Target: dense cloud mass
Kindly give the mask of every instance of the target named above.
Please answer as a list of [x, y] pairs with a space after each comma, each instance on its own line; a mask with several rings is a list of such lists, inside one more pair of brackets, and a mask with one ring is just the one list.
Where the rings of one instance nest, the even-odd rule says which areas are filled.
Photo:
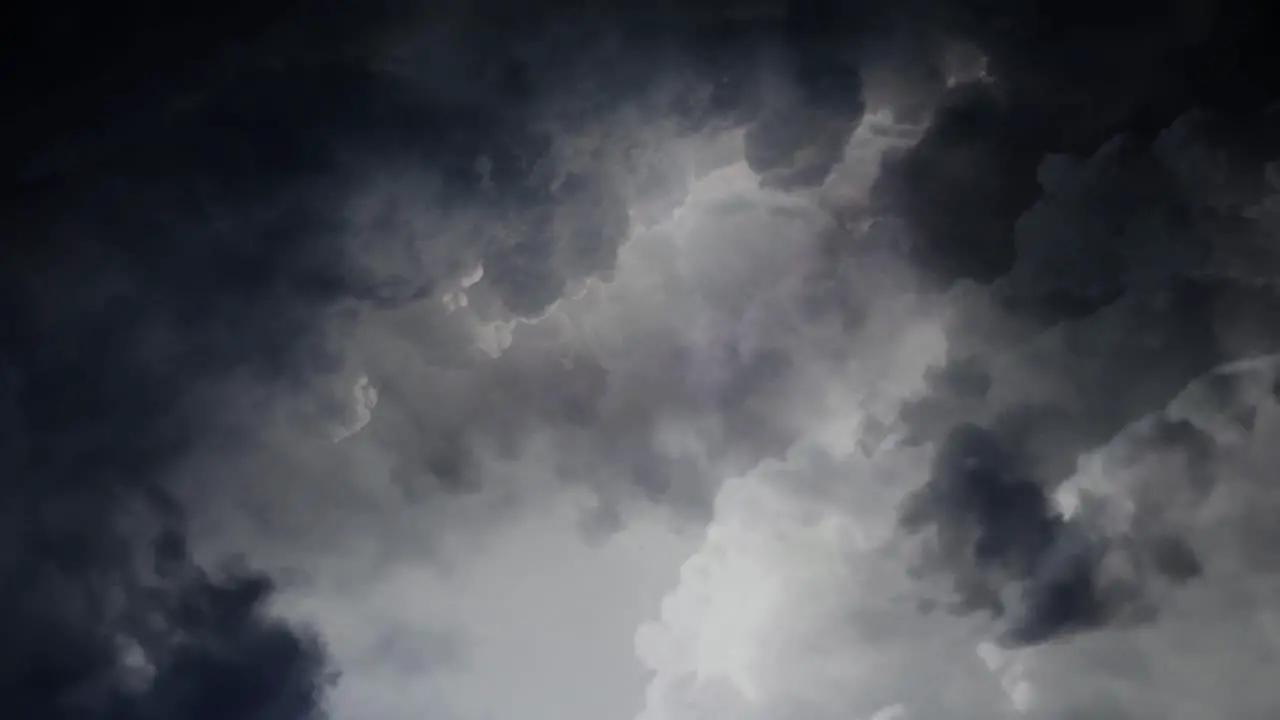
[[[586, 568], [636, 526], [706, 534], [635, 647], [649, 690], [606, 711], [645, 718], [1274, 717], [1280, 700], [1266, 679], [1277, 669], [1273, 467], [1280, 256], [1280, 77], [1268, 55], [1280, 8], [1267, 2], [784, 1], [619, 2], [614, 5], [390, 2], [201, 3], [183, 10], [140, 3], [6, 8], [2, 129], [0, 397], [0, 715], [71, 720], [506, 717], [460, 701], [501, 692], [440, 685], [486, 646], [396, 603], [468, 608], [519, 584], [518, 572], [559, 579], [569, 556]], [[534, 521], [576, 512], [574, 551], [503, 563], [494, 541], [529, 550], [568, 541]], [[522, 689], [520, 667], [503, 676], [534, 718], [564, 715], [539, 698], [571, 687]], [[492, 610], [524, 628], [554, 614], [533, 590], [523, 607]], [[425, 690], [397, 706], [399, 679]], [[409, 600], [387, 589], [425, 582]], [[450, 604], [448, 587], [478, 594]]]

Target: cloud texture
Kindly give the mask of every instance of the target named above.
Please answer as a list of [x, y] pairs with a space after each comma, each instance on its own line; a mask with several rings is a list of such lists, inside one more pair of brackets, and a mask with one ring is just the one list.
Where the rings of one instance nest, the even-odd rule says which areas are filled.
[[[150, 6], [16, 10], [5, 63], [32, 69], [12, 84], [3, 124], [3, 342], [0, 704], [12, 718], [316, 718], [357, 713], [340, 676], [365, 689], [350, 626], [390, 638], [424, 677], [467, 655], [421, 617], [379, 617], [355, 600], [409, 563], [469, 564], [488, 540], [568, 493], [582, 498], [581, 541], [606, 545], [633, 522], [706, 529], [705, 541], [636, 647], [653, 678], [640, 718], [744, 717], [1266, 717], [1280, 704], [1261, 679], [1276, 662], [1268, 628], [1275, 568], [1266, 556], [1274, 374], [1275, 351], [1280, 79], [1265, 61], [1277, 10], [1270, 3], [796, 1], [772, 3], [566, 5], [206, 4], [185, 15]], [[378, 706], [387, 718], [465, 711]], [[1125, 668], [1099, 673], [1099, 658], [1120, 658]]]

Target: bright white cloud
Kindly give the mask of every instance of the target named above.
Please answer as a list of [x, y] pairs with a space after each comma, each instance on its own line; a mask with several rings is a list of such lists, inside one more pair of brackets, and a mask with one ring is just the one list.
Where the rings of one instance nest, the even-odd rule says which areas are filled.
[[[921, 617], [893, 545], [892, 525], [896, 503], [922, 474], [925, 452], [898, 453], [892, 460], [866, 460], [855, 454], [839, 457], [812, 446], [725, 484], [716, 502], [716, 516], [703, 547], [683, 567], [680, 584], [664, 601], [660, 618], [637, 633], [637, 655], [655, 674], [642, 720], [686, 720], [697, 717], [711, 697], [729, 695], [736, 706], [708, 717], [731, 717], [743, 709], [750, 718], [912, 717], [923, 695], [925, 708], [952, 707], [995, 710], [1003, 699], [998, 679], [989, 673], [963, 632], [965, 624]], [[964, 687], [956, 678], [978, 679], [974, 687]]]

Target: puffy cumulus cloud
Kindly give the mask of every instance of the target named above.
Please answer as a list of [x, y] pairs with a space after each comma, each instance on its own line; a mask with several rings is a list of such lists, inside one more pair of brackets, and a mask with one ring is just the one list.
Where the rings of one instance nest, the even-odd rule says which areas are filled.
[[[275, 616], [273, 585], [255, 570], [217, 570], [226, 551], [243, 551], [260, 567], [356, 573], [469, 536], [552, 485], [532, 476], [577, 480], [596, 491], [601, 535], [634, 495], [667, 501], [692, 518], [704, 510], [714, 467], [748, 465], [785, 447], [803, 412], [781, 402], [792, 380], [775, 327], [791, 313], [813, 238], [826, 216], [760, 185], [818, 187], [837, 164], [864, 111], [855, 60], [830, 47], [810, 58], [801, 29], [761, 22], [776, 12], [678, 14], [633, 33], [621, 19], [492, 6], [490, 14], [454, 8], [418, 12], [396, 2], [299, 14], [286, 6], [203, 5], [184, 18], [137, 3], [107, 13], [89, 8], [23, 12], [21, 26], [33, 42], [5, 46], [15, 66], [40, 67], [6, 111], [4, 229], [14, 251], [0, 284], [13, 321], [6, 330], [6, 583], [4, 701], [14, 717], [318, 717], [331, 668], [316, 633]], [[653, 235], [701, 235], [739, 262], [675, 251], [672, 237], [653, 240], [626, 280], [599, 285], [622, 270], [623, 243], [644, 227], [668, 222], [694, 179], [749, 155], [751, 167], [730, 169], [735, 197], [712, 202], [732, 228], [654, 229]], [[674, 292], [647, 307], [653, 282], [669, 282]], [[776, 290], [752, 299], [737, 283]], [[39, 42], [61, 32], [62, 54]]]
[[[924, 451], [899, 504], [893, 547], [906, 548], [899, 611], [915, 598], [945, 611], [922, 618], [987, 642], [957, 647], [1001, 690], [988, 706], [936, 703], [926, 682], [892, 695], [830, 691], [844, 716], [904, 713], [928, 717], [965, 715], [1164, 717], [1208, 711], [1244, 718], [1275, 711], [1274, 692], [1232, 696], [1229, 683], [1194, 685], [1210, 701], [1195, 705], [1183, 682], [1230, 656], [1247, 673], [1273, 669], [1274, 643], [1265, 632], [1273, 575], [1230, 527], [1240, 516], [1219, 523], [1222, 504], [1268, 513], [1262, 476], [1231, 469], [1268, 444], [1259, 407], [1225, 407], [1271, 403], [1265, 380], [1225, 381], [1246, 372], [1223, 362], [1275, 351], [1274, 333], [1257, 320], [1273, 312], [1273, 198], [1275, 76], [1257, 67], [1239, 68], [1213, 54], [1233, 37], [1244, 57], [1262, 50], [1258, 37], [1244, 27], [1269, 12], [1241, 3], [1201, 14], [1195, 7], [994, 4], [977, 9], [926, 3], [912, 5], [979, 49], [986, 67], [976, 80], [943, 90], [921, 139], [885, 161], [864, 206], [851, 213], [851, 236], [864, 239], [893, 227], [922, 283], [945, 307], [946, 362], [924, 374], [924, 389], [890, 410], [897, 422], [863, 424], [877, 461], [894, 462], [909, 447]], [[658, 717], [700, 716], [709, 698], [729, 686], [742, 714], [821, 715], [802, 690], [820, 672], [755, 671], [759, 656], [799, 669], [821, 652], [780, 653], [774, 635], [833, 637], [857, 623], [809, 611], [808, 600], [823, 593], [791, 574], [829, 551], [848, 563], [859, 554], [831, 538], [784, 561], [775, 558], [803, 544], [780, 541], [764, 549], [741, 537], [725, 551], [728, 527], [782, 525], [798, 536], [807, 532], [782, 509], [808, 495], [790, 479], [729, 481], [704, 549], [665, 608], [661, 624], [640, 636], [640, 653], [657, 671], [649, 712]], [[825, 511], [860, 519], [830, 498], [875, 482], [827, 470]], [[752, 615], [713, 610], [719, 597], [736, 597], [749, 576], [761, 604]], [[764, 482], [774, 516], [731, 504], [735, 489]], [[846, 609], [891, 583], [881, 579], [843, 588]], [[907, 630], [868, 651], [882, 657], [912, 644]], [[1185, 395], [1169, 406], [1189, 384], [1206, 410], [1187, 418]], [[856, 687], [861, 663], [851, 659], [836, 675]], [[1170, 649], [1194, 636], [1205, 642], [1203, 655]], [[725, 665], [708, 648], [721, 647], [746, 665]], [[923, 651], [909, 663], [927, 669], [934, 658]], [[1164, 63], [1175, 55], [1187, 74], [1170, 73]], [[1140, 671], [1124, 672], [1103, 660], [1119, 658]], [[1116, 452], [1128, 458], [1123, 465], [1096, 464]], [[792, 617], [820, 626], [816, 631], [793, 629]], [[854, 256], [853, 244], [832, 249], [837, 258]], [[1086, 474], [1095, 493], [1075, 492]], [[838, 587], [842, 568], [822, 573]]]
[[[557, 4], [335, 4], [303, 13], [290, 5], [206, 4], [181, 17], [143, 5], [21, 14], [26, 43], [3, 43], [7, 63], [42, 69], [13, 86], [3, 122], [3, 231], [12, 249], [0, 285], [11, 318], [4, 331], [4, 587], [3, 699], [15, 717], [319, 717], [334, 665], [322, 639], [341, 637], [340, 664], [349, 674], [379, 653], [434, 673], [452, 639], [410, 637], [416, 614], [373, 606], [348, 626], [321, 611], [315, 630], [279, 616], [331, 577], [327, 605], [356, 614], [353, 596], [407, 563], [465, 564], [497, 529], [571, 486], [591, 497], [579, 525], [602, 547], [648, 503], [664, 504], [682, 522], [713, 520], [708, 545], [641, 644], [655, 671], [648, 715], [909, 716], [1077, 707], [1090, 647], [1107, 656], [1127, 637], [1164, 649], [1166, 626], [1208, 648], [1263, 598], [1251, 538], [1198, 535], [1200, 514], [1253, 495], [1247, 470], [1229, 483], [1215, 423], [1166, 417], [1139, 445], [1150, 463], [1131, 473], [1180, 475], [1176, 490], [1080, 476], [1080, 456], [1126, 439], [1123, 430], [1225, 360], [1274, 351], [1272, 276], [1276, 214], [1276, 78], [1265, 59], [1275, 8], [1251, 3], [793, 2], [624, 3], [594, 11]], [[315, 575], [280, 595], [261, 572], [219, 562], [236, 551], [260, 567]], [[1134, 679], [1114, 712], [1159, 715], [1159, 696]], [[1263, 713], [1273, 697], [1227, 697], [1203, 685], [1220, 712]], [[1242, 437], [1268, 428], [1259, 410], [1225, 420]], [[1059, 489], [1104, 484], [1069, 512]], [[935, 600], [978, 614], [918, 613]], [[402, 645], [351, 640], [360, 634], [403, 638]]]
[[[1239, 3], [1210, 12], [1140, 6], [1111, 9], [1086, 3], [1029, 8], [999, 4], [971, 14], [951, 7], [939, 12], [987, 58], [982, 79], [947, 90], [921, 140], [886, 164], [872, 192], [872, 204], [904, 224], [916, 265], [954, 298], [947, 365], [931, 376], [930, 389], [900, 413], [909, 441], [937, 449], [930, 481], [904, 510], [905, 526], [931, 526], [949, 558], [941, 560], [974, 607], [1013, 621], [1011, 642], [1024, 643], [1127, 617], [1100, 591], [1095, 562], [1107, 553], [1057, 515], [1047, 495], [1072, 472], [1082, 451], [1105, 443], [1131, 421], [1164, 405], [1193, 378], [1226, 360], [1274, 350], [1274, 333], [1256, 322], [1274, 306], [1268, 249], [1277, 228], [1263, 209], [1274, 192], [1265, 170], [1276, 156], [1273, 122], [1276, 78], [1256, 68], [1241, 68], [1241, 82], [1228, 85], [1227, 63], [1206, 53], [1233, 38], [1245, 53], [1256, 52], [1257, 39], [1240, 25], [1263, 11]], [[1190, 580], [1204, 568], [1182, 540], [1161, 536], [1142, 551], [1165, 579]], [[1203, 432], [1183, 423], [1167, 423], [1160, 436], [1201, 467], [1210, 442]], [[1175, 52], [1190, 71], [1174, 75], [1161, 66]]]
[[[643, 717], [1046, 717], [1197, 717], [1211, 710], [1232, 717], [1262, 717], [1275, 708], [1275, 692], [1264, 688], [1277, 663], [1274, 563], [1266, 558], [1276, 491], [1264, 478], [1274, 458], [1276, 358], [1268, 356], [1219, 366], [1192, 381], [1163, 408], [1128, 424], [1112, 438], [1080, 454], [1079, 469], [1053, 491], [1039, 495], [1042, 509], [1000, 516], [988, 533], [1046, 518], [1073, 526], [1074, 540], [1057, 530], [1055, 554], [1084, 553], [1083, 538], [1097, 543], [1087, 567], [1094, 597], [1130, 611], [1126, 622], [1112, 615], [1111, 629], [1059, 637], [1058, 642], [1007, 647], [980, 639], [999, 630], [980, 618], [960, 619], [947, 612], [920, 612], [936, 603], [966, 602], [963, 591], [932, 583], [909, 568], [914, 542], [893, 519], [897, 510], [907, 504], [939, 461], [929, 449], [898, 446], [867, 457], [856, 451], [809, 445], [724, 484], [702, 548], [682, 566], [680, 583], [663, 603], [660, 618], [637, 633], [637, 656], [655, 672]], [[1189, 551], [1204, 574], [1193, 584], [1177, 582]], [[1031, 586], [1050, 581], [1055, 562], [1043, 560]], [[1003, 545], [1035, 553], [1034, 536]], [[998, 590], [1012, 603], [1017, 582], [1008, 578]], [[1203, 435], [1199, 448], [1178, 440], [1178, 433]], [[1171, 550], [1164, 542], [1172, 537], [1185, 549]], [[1157, 623], [1142, 613], [1159, 608]], [[964, 505], [951, 497], [952, 513]]]
[[918, 590], [891, 541], [895, 533], [892, 512], [928, 462], [925, 452], [907, 451], [869, 461], [856, 452], [835, 453], [820, 447], [807, 447], [728, 482], [722, 488], [703, 548], [681, 568], [681, 583], [663, 602], [660, 619], [637, 633], [637, 654], [655, 673], [641, 717], [668, 719], [703, 717], [998, 717], [1008, 703], [998, 681], [975, 651], [974, 629], [939, 615], [921, 617], [912, 594]]
[[[590, 488], [601, 497], [600, 521], [635, 499], [659, 500], [687, 518], [704, 517], [718, 477], [748, 468], [764, 456], [780, 453], [810, 421], [809, 402], [832, 403], [830, 390], [854, 349], [846, 340], [844, 305], [857, 303], [879, 276], [869, 267], [825, 266], [814, 258], [837, 226], [811, 199], [760, 187], [756, 176], [740, 161], [690, 179], [690, 196], [669, 220], [634, 235], [622, 249], [609, 282], [587, 282], [534, 318], [493, 319], [487, 265], [479, 265], [437, 299], [367, 315], [353, 331], [349, 358], [379, 391], [369, 424], [342, 449], [316, 449], [303, 454], [268, 453], [247, 463], [238, 458], [230, 481], [244, 490], [223, 495], [230, 501], [261, 503], [258, 510], [281, 517], [325, 517], [331, 496], [298, 497], [292, 484], [260, 481], [264, 474], [307, 476], [312, 493], [329, 485], [330, 468], [371, 462], [379, 512], [413, 517], [449, 491], [523, 495], [531, 491], [492, 482], [508, 466], [536, 475], [544, 471]], [[858, 345], [866, 363], [881, 363], [875, 341], [894, 321], [880, 316]], [[874, 157], [887, 143], [869, 131], [855, 137], [850, 150]], [[332, 478], [335, 493], [349, 484], [340, 477]], [[886, 271], [894, 267], [888, 256], [877, 264]], [[841, 286], [856, 276], [856, 293]]]
[[[1268, 539], [1257, 533], [1259, 520], [1271, 514], [1276, 494], [1260, 474], [1271, 463], [1269, 446], [1274, 442], [1275, 399], [1270, 389], [1276, 375], [1274, 356], [1223, 365], [1190, 384], [1166, 408], [1134, 422], [1112, 440], [1082, 457], [1079, 471], [1054, 494], [1069, 518], [1085, 518], [1099, 534], [1124, 540], [1103, 553], [1098, 570], [1099, 584], [1112, 593], [1141, 591], [1142, 601], [1160, 606], [1159, 621], [1115, 632], [1090, 634], [1072, 641], [1019, 652], [1023, 680], [1034, 688], [1035, 706], [1049, 717], [1089, 708], [1126, 717], [1190, 717], [1212, 706], [1232, 717], [1262, 717], [1275, 707], [1274, 692], [1245, 690], [1276, 667], [1276, 636], [1272, 630], [1275, 583], [1274, 569], [1258, 556]], [[1205, 576], [1187, 587], [1150, 580], [1179, 559], [1165, 553], [1143, 554], [1144, 547], [1162, 547], [1152, 539], [1175, 537], [1193, 550]], [[1168, 428], [1185, 424], [1209, 438], [1201, 451], [1170, 441]], [[1210, 676], [1203, 669], [1210, 666], [1226, 671]]]
[[[1043, 196], [1018, 219], [1012, 233], [1018, 252], [1010, 273], [988, 289], [1007, 312], [977, 302], [951, 332], [953, 364], [934, 378], [935, 393], [911, 405], [904, 418], [918, 437], [942, 441], [929, 492], [909, 514], [931, 514], [926, 505], [950, 508], [941, 512], [976, 532], [974, 549], [954, 561], [994, 567], [1028, 579], [1058, 555], [1049, 550], [1063, 541], [1044, 494], [1069, 475], [1080, 452], [1115, 435], [1125, 424], [1166, 403], [1189, 381], [1224, 360], [1274, 350], [1274, 334], [1253, 318], [1269, 313], [1276, 302], [1258, 252], [1275, 230], [1254, 209], [1264, 203], [1266, 153], [1204, 182], [1189, 181], [1187, 167], [1216, 152], [1225, 164], [1230, 148], [1205, 152], [1206, 139], [1190, 140], [1189, 126], [1212, 127], [1202, 114], [1181, 118], [1146, 148], [1121, 138], [1107, 144], [1086, 162], [1049, 155], [1039, 167]], [[1064, 631], [1111, 616], [1093, 590], [1092, 572], [1079, 567], [1045, 601], [1063, 616], [1049, 622]], [[1152, 550], [1165, 560], [1167, 573], [1186, 579], [1199, 573], [1199, 565], [1177, 541], [1162, 538]], [[1198, 460], [1208, 442], [1202, 431], [1172, 422], [1163, 431], [1164, 442]], [[1046, 295], [1051, 305], [1074, 298], [1046, 324], [1044, 306], [1033, 311], [1031, 321], [1016, 316]], [[1005, 604], [987, 583], [979, 583], [980, 605], [1001, 614]], [[1221, 188], [1235, 184], [1233, 203]], [[939, 532], [953, 525], [937, 516]]]

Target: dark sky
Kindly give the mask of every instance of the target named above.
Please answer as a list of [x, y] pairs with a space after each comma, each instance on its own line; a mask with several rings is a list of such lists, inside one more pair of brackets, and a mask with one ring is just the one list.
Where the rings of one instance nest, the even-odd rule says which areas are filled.
[[[0, 9], [0, 308], [0, 715], [17, 720], [319, 719], [344, 674], [321, 628], [272, 612], [281, 566], [378, 532], [379, 563], [443, 536], [484, 537], [519, 512], [521, 485], [493, 468], [518, 463], [591, 498], [583, 543], [623, 531], [638, 506], [658, 506], [687, 528], [714, 521], [719, 481], [783, 458], [806, 439], [845, 367], [873, 386], [893, 374], [884, 307], [933, 307], [946, 351], [915, 389], [871, 411], [899, 446], [925, 448], [932, 459], [906, 486], [896, 536], [935, 538], [941, 550], [901, 559], [902, 570], [945, 581], [955, 614], [992, 618], [998, 641], [1018, 648], [1159, 622], [1162, 608], [1147, 585], [1193, 588], [1216, 582], [1215, 566], [1185, 529], [1191, 515], [1222, 494], [1220, 436], [1164, 409], [1190, 382], [1227, 362], [1279, 352], [1280, 70], [1272, 55], [1280, 4], [1239, 0], [848, 0], [575, 3], [251, 2], [24, 3]], [[1142, 447], [1179, 456], [1178, 479], [1127, 488], [1137, 508], [1123, 531], [1056, 509], [1054, 493], [1078, 474], [1077, 460], [1155, 412], [1161, 418]], [[748, 176], [699, 220], [682, 210], [697, 184], [729, 165]], [[390, 500], [369, 501], [361, 487], [371, 461], [350, 448], [355, 437], [376, 453]], [[1205, 393], [1224, 407], [1257, 404], [1254, 384], [1225, 379]], [[854, 150], [879, 122], [899, 133], [859, 166]], [[1280, 709], [1280, 696], [1252, 700], [1217, 717], [1255, 718]], [[1113, 582], [1109, 562], [1120, 554], [1139, 567], [1128, 584]], [[1239, 433], [1255, 433], [1256, 408], [1229, 416]], [[475, 497], [487, 498], [474, 521], [449, 523]], [[872, 178], [852, 192], [837, 191], [848, 172]]]

